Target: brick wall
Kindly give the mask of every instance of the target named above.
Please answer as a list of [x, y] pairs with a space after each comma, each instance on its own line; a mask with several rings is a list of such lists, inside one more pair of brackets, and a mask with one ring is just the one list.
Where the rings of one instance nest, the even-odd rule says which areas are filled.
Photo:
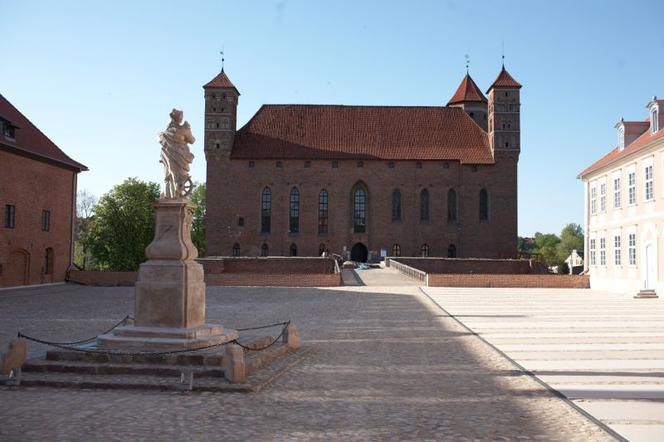
[[[76, 176], [73, 170], [42, 161], [0, 150], [0, 287], [62, 282], [70, 265], [70, 257]], [[5, 208], [6, 204], [15, 205], [15, 228], [6, 228], [4, 224]], [[48, 248], [53, 249], [53, 272], [45, 273], [46, 252]], [[50, 229], [43, 232], [41, 222], [43, 209], [50, 211]]]
[[391, 258], [387, 261], [396, 261], [427, 273], [432, 274], [524, 274], [537, 273], [528, 260], [487, 259], [465, 258], [447, 259], [449, 258], [431, 258], [406, 257], [402, 258]]
[[[395, 161], [395, 168], [388, 167], [388, 161], [366, 159], [360, 168], [355, 160], [338, 160], [338, 168], [332, 168], [332, 160], [312, 160], [307, 168], [304, 160], [283, 160], [278, 168], [275, 160], [255, 160], [250, 168], [250, 160], [233, 159], [209, 154], [207, 158], [207, 178], [208, 194], [206, 218], [206, 252], [211, 255], [231, 255], [234, 243], [239, 244], [242, 256], [259, 256], [262, 243], [268, 245], [270, 256], [288, 256], [290, 244], [296, 244], [299, 256], [318, 256], [319, 245], [324, 244], [332, 253], [343, 254], [344, 250], [350, 251], [354, 244], [362, 242], [375, 257], [383, 249], [391, 256], [393, 244], [400, 244], [402, 256], [420, 256], [422, 244], [429, 244], [430, 256], [447, 256], [449, 246], [454, 243], [459, 257], [484, 257], [495, 258], [516, 256], [517, 226], [517, 157], [502, 157], [493, 165], [463, 165], [456, 161], [423, 161], [420, 169], [415, 161]], [[362, 183], [367, 189], [367, 233], [353, 233], [351, 192], [355, 183]], [[271, 233], [260, 233], [260, 197], [264, 187], [270, 187], [272, 195]], [[289, 234], [288, 203], [290, 190], [296, 186], [300, 194], [300, 232]], [[323, 188], [329, 193], [329, 228], [326, 234], [318, 234], [318, 195]], [[456, 189], [458, 200], [459, 223], [447, 223], [447, 194], [450, 189]], [[490, 203], [489, 222], [479, 222], [479, 192], [483, 187], [488, 191]], [[391, 216], [391, 196], [395, 188], [400, 189], [402, 200], [402, 220], [393, 223]], [[429, 190], [430, 221], [420, 222], [420, 194], [423, 189]], [[244, 225], [238, 225], [241, 217]]]
[[99, 286], [133, 286], [137, 280], [138, 272], [124, 272], [102, 271], [94, 271], [72, 270], [69, 273], [69, 281], [80, 284]]
[[223, 274], [206, 275], [206, 284], [212, 286], [272, 286], [295, 287], [334, 287], [342, 285], [341, 273], [333, 274], [270, 274], [248, 273], [221, 273]]
[[332, 258], [310, 257], [206, 257], [198, 260], [204, 267], [206, 274], [233, 273], [274, 274], [335, 274], [335, 262]]
[[519, 275], [495, 274], [428, 274], [428, 285], [432, 287], [492, 287], [515, 288], [575, 288], [586, 289], [590, 288], [589, 276], [583, 275], [579, 275], [523, 274]]

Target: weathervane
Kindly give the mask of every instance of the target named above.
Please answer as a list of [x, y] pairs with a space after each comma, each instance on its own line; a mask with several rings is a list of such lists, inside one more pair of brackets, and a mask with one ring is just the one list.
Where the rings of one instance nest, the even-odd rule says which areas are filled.
[[466, 65], [467, 75], [469, 72], [469, 64], [470, 62], [469, 58], [469, 54], [465, 54]]
[[503, 39], [502, 44], [502, 67], [504, 70], [505, 62], [504, 64], [505, 58], [504, 41]]
[[224, 55], [224, 47], [222, 44], [222, 50], [220, 52], [222, 64], [222, 73], [224, 70], [224, 64], [225, 60]]

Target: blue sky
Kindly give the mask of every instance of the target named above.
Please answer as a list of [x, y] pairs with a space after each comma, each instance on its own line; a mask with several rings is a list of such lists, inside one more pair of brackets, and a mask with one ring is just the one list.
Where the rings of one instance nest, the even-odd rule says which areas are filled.
[[664, 96], [663, 65], [664, 36], [657, 28], [664, 11], [663, 1], [352, 1], [199, 1], [179, 2], [135, 1], [52, 1], [0, 0], [0, 27], [3, 45], [0, 67], [0, 91], [68, 154], [92, 169], [80, 176], [79, 186], [99, 196], [130, 175], [158, 182], [161, 178], [156, 133], [165, 127], [171, 107], [182, 107], [199, 141], [191, 147], [196, 156], [192, 176], [200, 182], [206, 177], [203, 149], [203, 96], [201, 86], [219, 73], [221, 45], [226, 50], [226, 71], [241, 93], [237, 123], [244, 124], [263, 103], [327, 103], [381, 105], [445, 105], [465, 73], [465, 53], [470, 55], [472, 76], [484, 91], [500, 70], [501, 47], [504, 41], [507, 68], [522, 85], [522, 151], [519, 166], [519, 234], [530, 235], [537, 231], [558, 233], [567, 222], [582, 223], [582, 185], [575, 175], [614, 146], [617, 138], [613, 125], [621, 118], [642, 119], [648, 116], [644, 106], [653, 95]]

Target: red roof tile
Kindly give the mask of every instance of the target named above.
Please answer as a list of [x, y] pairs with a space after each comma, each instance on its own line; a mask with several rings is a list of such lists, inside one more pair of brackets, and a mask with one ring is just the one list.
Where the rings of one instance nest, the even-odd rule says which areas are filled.
[[222, 71], [213, 79], [209, 82], [202, 87], [204, 88], [233, 88], [239, 96], [239, 92], [222, 69]]
[[587, 175], [634, 153], [638, 151], [653, 141], [657, 140], [664, 137], [664, 130], [660, 130], [653, 134], [649, 128], [635, 140], [621, 151], [618, 147], [615, 148], [603, 157], [591, 165], [579, 174], [576, 178], [582, 178]]
[[371, 159], [398, 160], [457, 160], [463, 163], [480, 164], [494, 164], [487, 135], [461, 108], [445, 107], [398, 107], [376, 106], [308, 105], [264, 105], [236, 135], [231, 157], [238, 159]]
[[65, 165], [78, 170], [88, 170], [87, 167], [75, 161], [68, 156], [34, 125], [0, 93], [0, 117], [8, 121], [16, 127], [14, 141], [9, 140], [0, 133], [0, 145], [6, 148], [29, 155], [33, 155]]
[[447, 106], [464, 102], [481, 102], [486, 104], [487, 100], [469, 74], [466, 74], [454, 95], [447, 104]]
[[492, 84], [487, 91], [487, 93], [493, 88], [515, 88], [519, 89], [522, 87], [507, 71], [503, 65], [501, 72], [498, 75], [496, 79]]

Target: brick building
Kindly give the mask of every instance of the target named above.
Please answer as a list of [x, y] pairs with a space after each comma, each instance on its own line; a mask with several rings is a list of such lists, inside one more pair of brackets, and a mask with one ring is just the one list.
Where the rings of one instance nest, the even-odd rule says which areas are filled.
[[236, 131], [236, 112], [240, 93], [223, 71], [205, 86], [205, 149], [207, 165], [206, 251], [208, 255], [265, 256], [318, 256], [325, 250], [361, 261], [387, 256], [515, 257], [517, 237], [517, 167], [520, 150], [520, 86], [503, 67], [485, 96], [468, 74], [446, 106], [263, 105], [244, 127]]
[[0, 227], [0, 287], [62, 282], [71, 263], [76, 203], [77, 174], [87, 168], [69, 157], [36, 127], [4, 97], [0, 94], [0, 209], [4, 215]]

